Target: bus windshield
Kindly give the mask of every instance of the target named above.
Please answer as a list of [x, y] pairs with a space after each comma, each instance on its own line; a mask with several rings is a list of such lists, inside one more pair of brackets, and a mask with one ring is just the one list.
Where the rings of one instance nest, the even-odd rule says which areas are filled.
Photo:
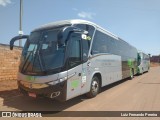
[[40, 75], [45, 74], [52, 71], [52, 74], [54, 71], [54, 73], [59, 71], [63, 65], [64, 61], [65, 47], [65, 45], [59, 45], [58, 42], [57, 36], [60, 29], [54, 29], [50, 30], [36, 31], [31, 33], [29, 39], [29, 43], [26, 42], [26, 43], [22, 52], [21, 62], [20, 65], [20, 69], [23, 74]]

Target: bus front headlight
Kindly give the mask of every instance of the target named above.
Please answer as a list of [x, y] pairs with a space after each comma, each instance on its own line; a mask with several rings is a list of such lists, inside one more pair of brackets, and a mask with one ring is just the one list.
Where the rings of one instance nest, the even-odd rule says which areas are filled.
[[50, 85], [55, 85], [64, 81], [67, 80], [67, 77], [63, 77], [65, 78], [61, 78], [57, 80], [48, 82], [47, 84]]

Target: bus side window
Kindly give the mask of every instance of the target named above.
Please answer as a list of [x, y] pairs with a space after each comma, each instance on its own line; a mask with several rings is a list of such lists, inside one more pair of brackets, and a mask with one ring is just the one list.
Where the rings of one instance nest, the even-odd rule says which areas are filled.
[[108, 46], [109, 46], [106, 39], [105, 34], [100, 32], [97, 30], [95, 34], [92, 46], [92, 54], [104, 53], [108, 53]]

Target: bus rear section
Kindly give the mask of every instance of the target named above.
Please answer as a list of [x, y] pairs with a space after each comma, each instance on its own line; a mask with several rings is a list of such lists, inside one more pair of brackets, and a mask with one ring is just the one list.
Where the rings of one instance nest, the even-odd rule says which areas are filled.
[[138, 53], [138, 74], [143, 74], [144, 72], [148, 72], [150, 68], [150, 56], [140, 51]]

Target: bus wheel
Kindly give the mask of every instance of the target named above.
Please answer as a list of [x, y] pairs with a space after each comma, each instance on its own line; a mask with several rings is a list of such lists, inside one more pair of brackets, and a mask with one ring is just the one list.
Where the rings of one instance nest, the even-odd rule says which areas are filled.
[[100, 90], [100, 82], [98, 77], [94, 76], [92, 79], [91, 86], [90, 85], [90, 90], [87, 94], [86, 93], [87, 97], [92, 98], [96, 96], [98, 94]]
[[134, 77], [134, 69], [132, 67], [130, 75], [130, 79], [131, 81]]

